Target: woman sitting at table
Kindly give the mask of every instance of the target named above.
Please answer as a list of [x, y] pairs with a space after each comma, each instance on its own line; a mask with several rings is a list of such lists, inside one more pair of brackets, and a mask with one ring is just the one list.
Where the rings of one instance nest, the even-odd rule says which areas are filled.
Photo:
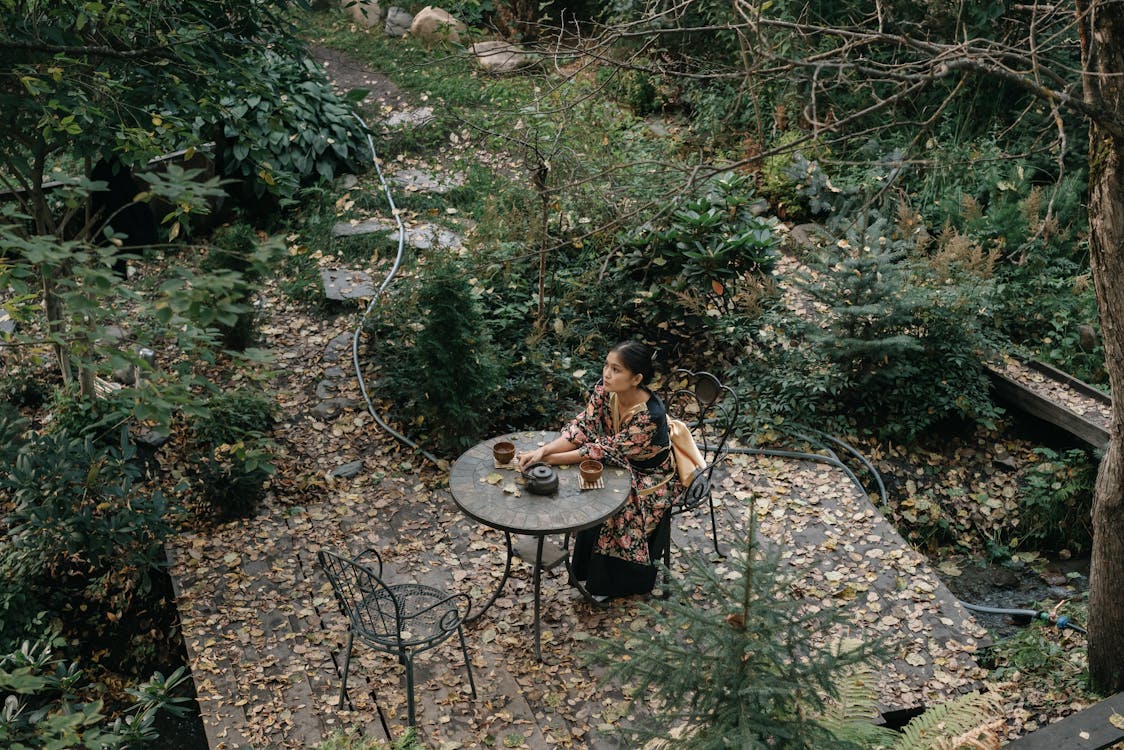
[[675, 494], [683, 490], [673, 465], [666, 412], [662, 401], [645, 386], [653, 375], [653, 349], [638, 341], [625, 341], [614, 346], [606, 356], [601, 381], [594, 387], [587, 406], [551, 443], [519, 457], [520, 468], [542, 461], [556, 465], [576, 464], [587, 458], [612, 461], [632, 469], [632, 490], [623, 508], [600, 525], [576, 534], [572, 562], [573, 576], [598, 598], [647, 593], [653, 589], [658, 571], [652, 563], [664, 553], [655, 533]]

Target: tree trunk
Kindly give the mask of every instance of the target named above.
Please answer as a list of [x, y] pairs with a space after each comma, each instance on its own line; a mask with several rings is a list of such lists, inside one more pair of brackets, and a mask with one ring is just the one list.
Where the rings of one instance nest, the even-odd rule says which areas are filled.
[[[1113, 397], [1109, 442], [1097, 477], [1092, 511], [1093, 535], [1088, 631], [1090, 679], [1093, 688], [1106, 695], [1124, 690], [1124, 604], [1119, 593], [1124, 590], [1124, 386], [1124, 144], [1094, 123], [1091, 130], [1090, 145], [1089, 206], [1091, 265], [1103, 334], [1107, 370]], [[1124, 111], [1124, 10], [1124, 6], [1097, 0], [1076, 3], [1082, 18], [1082, 56], [1085, 75], [1084, 90], [1086, 101], [1119, 117]]]
[[49, 333], [54, 340], [53, 346], [64, 385], [69, 385], [73, 379], [69, 358], [61, 339], [64, 334], [63, 305], [55, 290], [54, 278], [50, 269], [44, 266], [39, 269], [41, 276], [44, 309]]

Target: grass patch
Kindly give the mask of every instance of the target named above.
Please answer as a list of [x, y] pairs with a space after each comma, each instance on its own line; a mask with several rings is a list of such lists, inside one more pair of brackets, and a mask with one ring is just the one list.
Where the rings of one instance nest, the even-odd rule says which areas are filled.
[[[339, 12], [310, 15], [306, 34], [319, 43], [340, 50], [364, 60], [373, 70], [392, 71], [394, 82], [404, 90], [433, 99], [438, 99], [443, 106], [456, 108], [511, 107], [532, 95], [532, 81], [519, 77], [497, 79], [483, 78], [468, 50], [451, 45], [429, 50], [408, 37], [394, 38], [360, 29], [340, 16]], [[425, 98], [414, 103], [425, 104]]]

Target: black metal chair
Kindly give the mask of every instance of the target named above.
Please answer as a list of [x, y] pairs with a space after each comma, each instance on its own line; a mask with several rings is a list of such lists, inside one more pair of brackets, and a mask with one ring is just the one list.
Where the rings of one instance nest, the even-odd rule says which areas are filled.
[[[454, 634], [458, 635], [473, 699], [477, 696], [462, 628], [462, 623], [470, 607], [469, 597], [464, 594], [449, 594], [433, 587], [412, 583], [386, 584], [382, 579], [382, 561], [376, 549], [367, 549], [352, 559], [327, 550], [318, 551], [318, 559], [330, 582], [340, 609], [348, 619], [348, 632], [341, 678], [340, 707], [344, 705], [352, 643], [355, 636], [375, 649], [395, 655], [405, 668], [409, 726], [415, 726], [414, 678], [413, 669], [415, 655], [439, 645]], [[377, 566], [372, 568], [367, 561], [371, 561]]]
[[713, 498], [713, 485], [716, 469], [726, 460], [729, 451], [728, 441], [734, 429], [739, 411], [737, 394], [709, 372], [680, 369], [674, 372], [671, 382], [672, 388], [665, 402], [669, 417], [680, 419], [689, 426], [705, 462], [704, 466], [696, 470], [691, 481], [681, 494], [673, 500], [669, 513], [665, 515], [658, 530], [662, 539], [664, 566], [670, 570], [671, 526], [673, 516], [691, 512], [706, 502], [709, 507], [714, 550], [717, 555], [722, 556], [718, 543], [717, 526]]

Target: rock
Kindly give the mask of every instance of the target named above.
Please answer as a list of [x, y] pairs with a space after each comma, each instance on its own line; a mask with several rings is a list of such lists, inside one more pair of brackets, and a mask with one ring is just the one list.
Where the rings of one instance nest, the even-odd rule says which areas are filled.
[[[437, 247], [453, 249], [461, 247], [463, 240], [461, 236], [445, 228], [431, 224], [419, 224], [406, 229], [405, 243], [416, 250], [427, 250]], [[333, 236], [352, 236], [377, 233], [392, 233], [393, 238], [397, 239], [397, 225], [393, 221], [374, 218], [354, 224], [347, 222], [338, 223], [333, 229]], [[363, 295], [356, 292], [356, 296], [369, 297], [373, 296], [373, 285], [371, 293]], [[356, 271], [345, 271], [353, 276], [364, 273]], [[329, 271], [322, 271], [323, 276]], [[347, 282], [340, 282], [341, 287]]]
[[372, 298], [376, 294], [376, 289], [370, 277], [366, 272], [348, 269], [328, 268], [321, 270], [322, 283], [326, 297], [333, 300], [366, 299]]
[[407, 232], [407, 243], [416, 250], [429, 250], [437, 247], [449, 249], [455, 249], [462, 246], [463, 240], [459, 235], [442, 227], [427, 224], [411, 229]]
[[1091, 326], [1086, 324], [1078, 325], [1079, 346], [1083, 351], [1090, 352], [1095, 349], [1097, 342], [1097, 337], [1095, 329]]
[[350, 356], [353, 342], [353, 332], [347, 331], [338, 335], [331, 340], [328, 345], [323, 356], [324, 361], [330, 363], [334, 363], [338, 362], [346, 355]]
[[444, 10], [430, 6], [426, 6], [414, 17], [409, 29], [410, 35], [419, 41], [428, 46], [449, 42], [455, 44], [460, 43], [460, 34], [468, 30], [466, 25]]
[[792, 248], [799, 250], [818, 249], [832, 242], [830, 234], [822, 225], [811, 223], [793, 226], [789, 232], [788, 240]]
[[651, 117], [644, 120], [648, 130], [658, 137], [667, 137], [670, 133], [670, 129], [664, 119], [656, 117]]
[[16, 329], [16, 323], [8, 314], [5, 310], [0, 310], [0, 335], [11, 335], [15, 333]]
[[363, 460], [356, 460], [340, 466], [332, 470], [331, 475], [334, 478], [350, 478], [356, 476], [363, 468]]
[[352, 399], [340, 397], [324, 400], [312, 409], [313, 416], [321, 420], [326, 420], [335, 416], [345, 409], [353, 407], [356, 402]]
[[392, 112], [383, 123], [385, 127], [392, 129], [404, 127], [416, 127], [426, 125], [434, 119], [434, 113], [432, 108], [428, 107], [422, 107], [398, 112]]
[[338, 181], [339, 187], [345, 190], [353, 188], [359, 184], [359, 180], [357, 176], [353, 174], [344, 174]]
[[331, 380], [326, 379], [319, 382], [316, 388], [316, 395], [318, 399], [325, 400], [331, 398], [338, 390], [338, 384]]
[[116, 369], [112, 371], [112, 377], [114, 382], [128, 386], [134, 386], [137, 382], [137, 374], [135, 366], [130, 365], [125, 367]]
[[169, 438], [166, 434], [150, 429], [142, 432], [134, 438], [137, 443], [151, 449], [157, 449], [167, 442]]
[[400, 7], [392, 6], [387, 9], [385, 27], [385, 32], [388, 36], [397, 37], [402, 37], [409, 33], [414, 16]]
[[412, 168], [406, 168], [393, 173], [390, 177], [391, 182], [405, 189], [409, 192], [422, 192], [443, 194], [464, 185], [466, 180], [465, 174], [461, 172], [444, 172], [437, 174], [430, 173], [420, 169]]
[[760, 217], [770, 212], [770, 206], [767, 200], [763, 199], [759, 199], [749, 204], [748, 209], [753, 216]]
[[383, 21], [384, 14], [377, 0], [340, 0], [340, 6], [344, 9], [354, 22], [367, 28], [379, 26]]
[[1018, 470], [1019, 466], [1018, 462], [1014, 458], [1007, 454], [1002, 455], [998, 455], [993, 458], [994, 465], [1009, 471], [1014, 471]]
[[119, 326], [115, 325], [108, 325], [103, 331], [103, 340], [110, 343], [116, 343], [128, 337], [128, 332]]
[[496, 40], [480, 42], [472, 45], [471, 50], [479, 66], [486, 72], [499, 75], [517, 72], [533, 64], [535, 60], [520, 48], [507, 42]]

